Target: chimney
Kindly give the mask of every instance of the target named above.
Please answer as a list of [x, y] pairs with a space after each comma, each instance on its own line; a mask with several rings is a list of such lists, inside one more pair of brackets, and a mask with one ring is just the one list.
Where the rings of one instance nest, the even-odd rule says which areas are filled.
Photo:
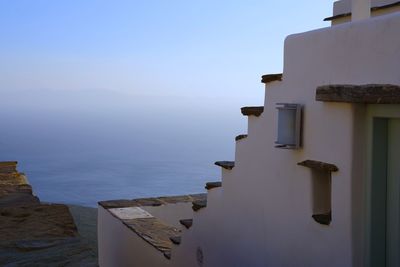
[[356, 21], [366, 19], [370, 17], [371, 13], [371, 0], [351, 0], [352, 16], [352, 21]]

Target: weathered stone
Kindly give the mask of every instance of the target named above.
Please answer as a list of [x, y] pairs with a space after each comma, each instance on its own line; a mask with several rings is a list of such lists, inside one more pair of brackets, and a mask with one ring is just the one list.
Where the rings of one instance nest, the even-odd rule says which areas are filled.
[[206, 207], [207, 205], [207, 200], [197, 200], [199, 201], [194, 201], [192, 204], [192, 209], [195, 211], [197, 211], [201, 209]]
[[181, 219], [179, 222], [188, 229], [192, 226], [193, 222], [193, 219]]
[[216, 165], [223, 168], [228, 170], [232, 170], [234, 168], [235, 164], [235, 162], [233, 161], [218, 161], [214, 163]]
[[165, 257], [166, 258], [170, 260], [171, 258], [171, 252], [169, 251], [165, 252], [163, 254]]
[[0, 199], [5, 196], [10, 194], [17, 193], [23, 193], [27, 194], [32, 195], [32, 188], [30, 185], [26, 184], [23, 184], [19, 185], [0, 185]]
[[312, 218], [317, 222], [324, 225], [329, 225], [331, 221], [331, 212], [324, 214], [318, 214], [312, 215]]
[[205, 188], [205, 189], [210, 190], [214, 188], [217, 188], [222, 186], [222, 182], [207, 182]]
[[262, 106], [254, 106], [252, 107], [242, 107], [241, 109], [241, 113], [246, 116], [254, 116], [258, 117], [263, 113], [264, 109], [264, 107]]
[[13, 173], [17, 172], [17, 162], [15, 161], [8, 161], [6, 162], [0, 162], [0, 173], [2, 174], [6, 174]]
[[243, 134], [239, 135], [235, 137], [235, 141], [237, 141], [241, 140], [245, 138], [247, 138], [248, 135], [246, 134]]
[[316, 101], [333, 102], [355, 103], [370, 104], [400, 104], [400, 86], [396, 85], [386, 84], [369, 84], [365, 85], [331, 85], [319, 86], [316, 91]]
[[181, 236], [172, 236], [174, 237], [170, 237], [170, 241], [171, 240], [173, 244], [178, 245], [181, 243]]
[[153, 198], [144, 198], [128, 200], [118, 200], [102, 201], [98, 203], [102, 207], [107, 209], [114, 208], [130, 207], [151, 206], [158, 206], [168, 204], [191, 202], [195, 200], [202, 199], [206, 198], [206, 194], [191, 194], [193, 195], [173, 196]]
[[79, 237], [68, 237], [66, 238], [61, 238], [38, 240], [27, 240], [19, 241], [14, 244], [6, 243], [0, 241], [0, 266], [19, 266], [23, 267], [38, 266], [86, 266], [90, 267], [98, 266], [96, 257], [93, 251], [83, 243]]
[[55, 239], [38, 239], [40, 240], [35, 239], [31, 240], [32, 239], [24, 240], [19, 240], [15, 242], [15, 246], [18, 250], [26, 252], [35, 250], [44, 249], [57, 246], [64, 242], [67, 239], [63, 239], [57, 238]]
[[283, 74], [281, 73], [277, 73], [279, 74], [267, 74], [262, 76], [261, 82], [266, 84], [267, 83], [275, 81], [281, 81], [282, 79]]
[[60, 204], [40, 204], [35, 206], [9, 207], [4, 207], [0, 208], [0, 235], [3, 240], [26, 240], [39, 238], [42, 239], [68, 237], [77, 236], [77, 230], [72, 217], [67, 206]]
[[40, 200], [35, 196], [29, 193], [19, 192], [15, 192], [17, 193], [10, 193], [1, 197], [0, 198], [0, 208], [6, 207], [10, 207], [25, 206], [25, 207], [38, 205], [40, 204]]
[[84, 242], [79, 235], [75, 224], [67, 206], [59, 204], [41, 204], [38, 198], [32, 194], [32, 188], [29, 184], [24, 174], [16, 172], [16, 162], [0, 162], [0, 266], [97, 266], [97, 257], [95, 251]]
[[1, 162], [0, 165], [3, 167], [11, 168], [9, 172], [3, 170], [0, 174], [0, 207], [22, 206], [26, 206], [35, 205], [39, 204], [39, 199], [32, 194], [32, 187], [28, 183], [27, 179], [25, 175], [16, 171], [16, 162]]
[[28, 182], [25, 175], [21, 173], [15, 172], [11, 172], [7, 173], [0, 173], [0, 187], [8, 185], [27, 185], [28, 183]]
[[298, 165], [321, 171], [335, 172], [339, 170], [337, 166], [333, 164], [323, 162], [319, 161], [311, 160], [304, 160], [306, 161], [299, 162]]
[[171, 236], [176, 236], [181, 232], [176, 228], [171, 226], [164, 223], [160, 220], [154, 217], [150, 218], [145, 218], [126, 220], [121, 221], [132, 230], [140, 237], [157, 249], [162, 252], [169, 252], [172, 246], [172, 242], [170, 239]]
[[137, 206], [159, 206], [163, 204], [157, 199], [153, 198], [144, 198], [142, 199], [130, 199], [132, 200], [126, 199], [112, 200], [106, 201], [102, 201], [98, 202], [99, 205], [106, 209], [113, 208], [132, 207]]

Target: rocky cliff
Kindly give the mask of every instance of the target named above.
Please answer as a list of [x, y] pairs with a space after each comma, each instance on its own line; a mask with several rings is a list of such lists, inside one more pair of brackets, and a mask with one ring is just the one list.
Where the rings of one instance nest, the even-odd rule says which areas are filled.
[[25, 175], [17, 171], [17, 162], [0, 162], [0, 266], [97, 266], [97, 260], [96, 253], [93, 249], [79, 234], [69, 209], [66, 205], [56, 204], [41, 203], [38, 197], [34, 195]]

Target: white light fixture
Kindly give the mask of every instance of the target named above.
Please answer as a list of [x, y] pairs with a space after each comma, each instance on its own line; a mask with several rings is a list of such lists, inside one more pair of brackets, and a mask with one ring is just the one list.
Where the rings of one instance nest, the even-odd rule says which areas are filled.
[[301, 144], [301, 132], [302, 110], [302, 106], [299, 104], [277, 103], [278, 115], [278, 127], [277, 136], [276, 147], [280, 148], [295, 149], [300, 148]]

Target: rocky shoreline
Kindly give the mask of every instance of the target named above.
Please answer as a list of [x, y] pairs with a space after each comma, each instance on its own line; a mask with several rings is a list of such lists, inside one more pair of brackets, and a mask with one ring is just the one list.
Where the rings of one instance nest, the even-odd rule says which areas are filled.
[[17, 162], [0, 162], [0, 266], [98, 266], [97, 259], [96, 224], [97, 209], [59, 204], [42, 203], [32, 190], [25, 175], [17, 171]]

